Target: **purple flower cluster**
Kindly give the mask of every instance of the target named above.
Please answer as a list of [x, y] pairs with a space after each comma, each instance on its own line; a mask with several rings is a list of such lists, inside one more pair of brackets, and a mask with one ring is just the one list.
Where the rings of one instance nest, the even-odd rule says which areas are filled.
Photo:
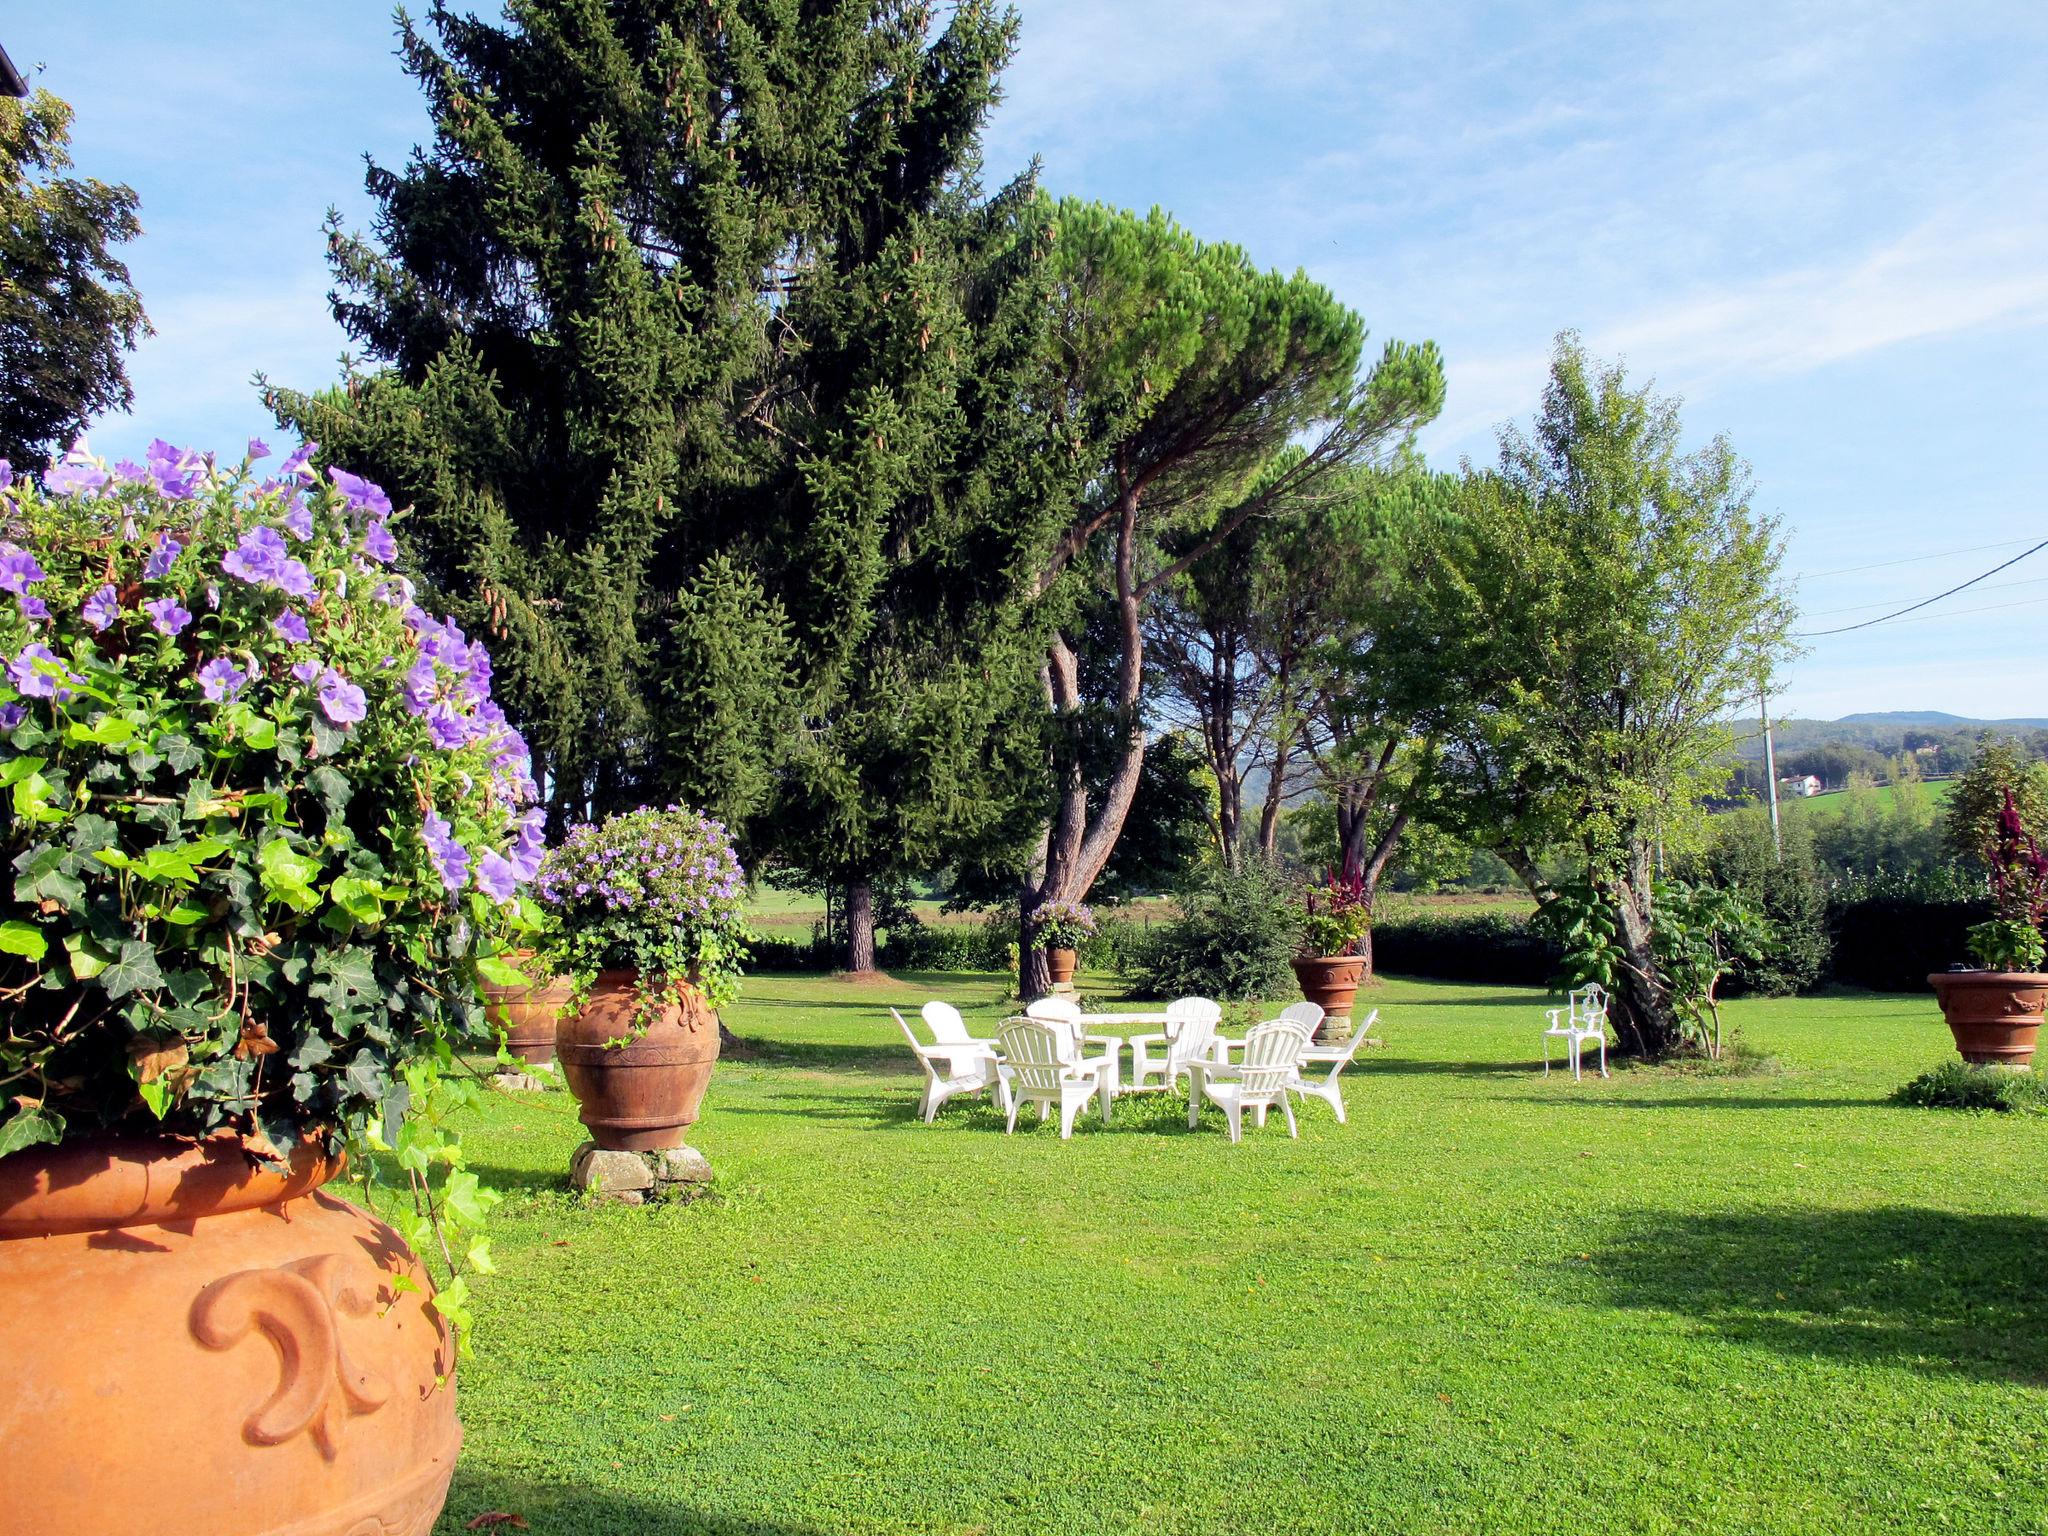
[[574, 922], [620, 918], [635, 927], [662, 933], [737, 926], [745, 876], [724, 824], [683, 806], [645, 808], [572, 829], [561, 846], [542, 859], [534, 889], [541, 899]]
[[84, 494], [105, 485], [109, 478], [108, 472], [87, 456], [83, 439], [80, 439], [63, 458], [43, 475], [43, 486], [50, 494], [68, 496]]
[[271, 587], [301, 599], [312, 596], [314, 585], [310, 572], [304, 563], [290, 556], [283, 536], [270, 526], [258, 526], [245, 533], [237, 547], [222, 558], [221, 570], [252, 584]]
[[405, 620], [417, 640], [418, 654], [403, 678], [402, 696], [409, 712], [426, 722], [431, 740], [441, 749], [451, 751], [479, 742], [491, 751], [494, 775], [516, 802], [535, 799], [529, 748], [490, 695], [492, 672], [489, 656], [481, 642], [471, 642], [452, 620], [437, 620], [414, 606]]
[[73, 697], [75, 693], [63, 682], [82, 683], [82, 679], [65, 668], [60, 658], [47, 646], [39, 642], [28, 644], [6, 667], [8, 679], [23, 697], [46, 698], [62, 703]]

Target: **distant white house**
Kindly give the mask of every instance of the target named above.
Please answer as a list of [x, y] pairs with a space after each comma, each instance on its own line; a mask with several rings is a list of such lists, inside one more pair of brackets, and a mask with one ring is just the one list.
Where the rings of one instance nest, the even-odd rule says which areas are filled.
[[1784, 778], [1779, 781], [1780, 796], [1809, 797], [1820, 795], [1824, 789], [1824, 783], [1817, 775], [1807, 775]]

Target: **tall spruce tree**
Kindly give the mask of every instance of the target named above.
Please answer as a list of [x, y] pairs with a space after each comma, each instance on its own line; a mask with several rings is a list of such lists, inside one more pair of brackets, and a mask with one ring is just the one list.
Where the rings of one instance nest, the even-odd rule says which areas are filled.
[[560, 817], [658, 793], [680, 794], [740, 821], [764, 815], [775, 800], [779, 757], [801, 718], [828, 710], [860, 649], [884, 570], [889, 496], [867, 494], [858, 479], [874, 465], [840, 450], [889, 406], [861, 393], [857, 366], [826, 387], [830, 290], [851, 270], [910, 259], [903, 232], [958, 182], [1012, 29], [987, 4], [963, 4], [936, 35], [931, 7], [902, 0], [847, 0], [796, 7], [760, 0], [710, 6], [671, 0], [513, 0], [500, 26], [436, 4], [426, 31], [400, 16], [401, 56], [433, 110], [435, 139], [399, 172], [371, 165], [374, 239], [329, 224], [337, 316], [374, 365], [323, 393], [270, 392], [278, 416], [414, 506], [400, 533], [443, 605], [493, 635], [508, 701], [536, 747]]
[[1442, 406], [1443, 374], [1434, 344], [1389, 343], [1378, 362], [1361, 375], [1364, 323], [1307, 276], [1260, 272], [1237, 246], [1200, 242], [1158, 211], [1146, 217], [1069, 200], [1058, 209], [1058, 295], [1041, 408], [1076, 469], [1077, 493], [1038, 573], [1038, 587], [1057, 612], [1072, 612], [1075, 582], [1104, 594], [1116, 612], [1116, 767], [1098, 794], [1084, 771], [1080, 724], [1088, 715], [1072, 634], [1056, 626], [1048, 648], [1044, 680], [1054, 728], [1051, 768], [1056, 804], [1038, 857], [1021, 883], [1019, 907], [1023, 991], [1033, 997], [1049, 984], [1043, 954], [1030, 944], [1030, 916], [1043, 901], [1085, 897], [1111, 857], [1142, 775], [1148, 735], [1143, 712], [1146, 610], [1162, 588], [1211, 554], [1250, 520], [1284, 504], [1341, 465], [1365, 461], [1404, 442]]

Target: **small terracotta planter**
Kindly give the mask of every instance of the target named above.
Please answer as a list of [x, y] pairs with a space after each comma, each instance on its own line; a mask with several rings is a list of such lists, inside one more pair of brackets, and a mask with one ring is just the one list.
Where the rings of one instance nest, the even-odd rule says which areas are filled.
[[1362, 981], [1366, 958], [1355, 956], [1293, 957], [1291, 964], [1305, 999], [1321, 1006], [1329, 1017], [1349, 1017], [1357, 991]]
[[[557, 1019], [568, 998], [570, 988], [567, 977], [553, 977], [543, 984], [514, 987], [485, 983], [482, 988], [488, 1022], [505, 1037], [506, 1048], [516, 1057], [529, 1064], [544, 1064], [554, 1059]], [[521, 968], [534, 957], [531, 950], [520, 950], [505, 957]]]
[[1934, 989], [1961, 1056], [1968, 1062], [2026, 1068], [2031, 1064], [2048, 995], [2048, 973], [1963, 971], [1931, 974], [1927, 979]]
[[1048, 947], [1046, 953], [1050, 980], [1055, 984], [1070, 984], [1078, 963], [1078, 951], [1072, 948]]
[[42, 1536], [100, 1536], [113, 1528], [175, 1532], [428, 1532], [443, 1506], [459, 1448], [452, 1339], [427, 1305], [432, 1283], [392, 1227], [320, 1188], [341, 1166], [303, 1148], [286, 1171], [259, 1167], [231, 1135], [203, 1139], [81, 1137], [0, 1157], [0, 1353], [11, 1375], [0, 1505]]
[[639, 998], [639, 973], [628, 970], [602, 971], [585, 1006], [578, 1013], [561, 1015], [556, 1026], [556, 1052], [567, 1086], [579, 1102], [581, 1120], [601, 1150], [654, 1151], [681, 1147], [697, 1113], [720, 1048], [718, 1017], [695, 987], [683, 987], [680, 1001], [664, 1006], [644, 1035], [633, 1039]]

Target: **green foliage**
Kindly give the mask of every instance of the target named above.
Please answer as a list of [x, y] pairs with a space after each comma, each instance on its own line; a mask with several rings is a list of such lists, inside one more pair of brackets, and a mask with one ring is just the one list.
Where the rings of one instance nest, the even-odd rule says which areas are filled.
[[1764, 923], [1755, 953], [1738, 958], [1730, 976], [1731, 990], [1771, 996], [1803, 992], [1818, 984], [1828, 973], [1831, 960], [1827, 891], [1815, 867], [1815, 840], [1804, 818], [1785, 820], [1782, 857], [1773, 842], [1766, 811], [1748, 808], [1714, 818], [1710, 842], [1699, 861], [1702, 878], [1717, 886], [1738, 891], [1755, 904]]
[[0, 294], [0, 455], [19, 471], [40, 469], [94, 417], [131, 408], [133, 401], [123, 354], [151, 331], [126, 266], [112, 251], [141, 233], [136, 194], [128, 187], [66, 176], [71, 107], [44, 89], [23, 101], [0, 95]]
[[1299, 929], [1287, 882], [1280, 871], [1255, 858], [1233, 870], [1216, 861], [1195, 870], [1176, 892], [1177, 916], [1154, 930], [1138, 956], [1137, 986], [1148, 995], [1170, 997], [1197, 995], [1229, 1000], [1281, 995], [1293, 984], [1288, 960], [1298, 951]]
[[563, 842], [543, 858], [534, 889], [554, 922], [546, 941], [550, 968], [571, 978], [573, 1003], [586, 997], [601, 971], [630, 970], [638, 975], [637, 1017], [642, 1029], [688, 985], [700, 990], [714, 1010], [736, 998], [751, 932], [744, 918], [745, 876], [724, 826], [698, 812], [675, 806], [665, 809], [643, 808], [572, 828]]
[[1896, 1102], [1911, 1106], [2048, 1115], [2048, 1081], [2031, 1072], [1951, 1060], [1898, 1088], [1892, 1096]]
[[2047, 949], [2038, 925], [2024, 918], [1998, 917], [1972, 926], [1966, 935], [1968, 952], [1979, 965], [1992, 971], [2029, 972], [2037, 970]]
[[1558, 947], [1533, 925], [1525, 912], [1494, 907], [1458, 907], [1438, 909], [1399, 907], [1377, 919], [1373, 940], [1375, 973], [1505, 985], [1548, 986], [1560, 972], [1564, 957]]
[[539, 830], [525, 748], [491, 704], [484, 652], [411, 604], [409, 582], [377, 571], [389, 540], [381, 492], [354, 478], [256, 481], [247, 459], [230, 471], [159, 442], [146, 469], [66, 456], [40, 489], [22, 480], [0, 495], [13, 541], [0, 548], [13, 598], [0, 618], [0, 648], [13, 657], [0, 690], [0, 783], [10, 787], [4, 843], [15, 876], [0, 929], [0, 985], [8, 997], [0, 1074], [10, 1085], [0, 1145], [17, 1146], [91, 1128], [195, 1134], [230, 1128], [261, 1154], [282, 1159], [301, 1141], [396, 1150], [420, 1218], [446, 1237], [466, 1224], [459, 1142], [439, 1130], [458, 1051], [489, 1043], [477, 997], [478, 965], [523, 927], [516, 891], [538, 857]]
[[1829, 916], [1833, 979], [1853, 985], [1892, 991], [1927, 992], [1929, 974], [1949, 969], [1967, 950], [1969, 929], [1993, 914], [1983, 882], [1952, 870], [1913, 878], [1885, 873], [1870, 878], [1837, 883], [1830, 893]]
[[2023, 830], [2038, 841], [2048, 840], [2048, 764], [2038, 760], [2009, 738], [1993, 737], [1982, 742], [1969, 769], [1952, 782], [1942, 830], [1951, 858], [1973, 869], [1988, 869], [1987, 853], [1997, 844], [1999, 819], [2007, 792], [2012, 794]]

